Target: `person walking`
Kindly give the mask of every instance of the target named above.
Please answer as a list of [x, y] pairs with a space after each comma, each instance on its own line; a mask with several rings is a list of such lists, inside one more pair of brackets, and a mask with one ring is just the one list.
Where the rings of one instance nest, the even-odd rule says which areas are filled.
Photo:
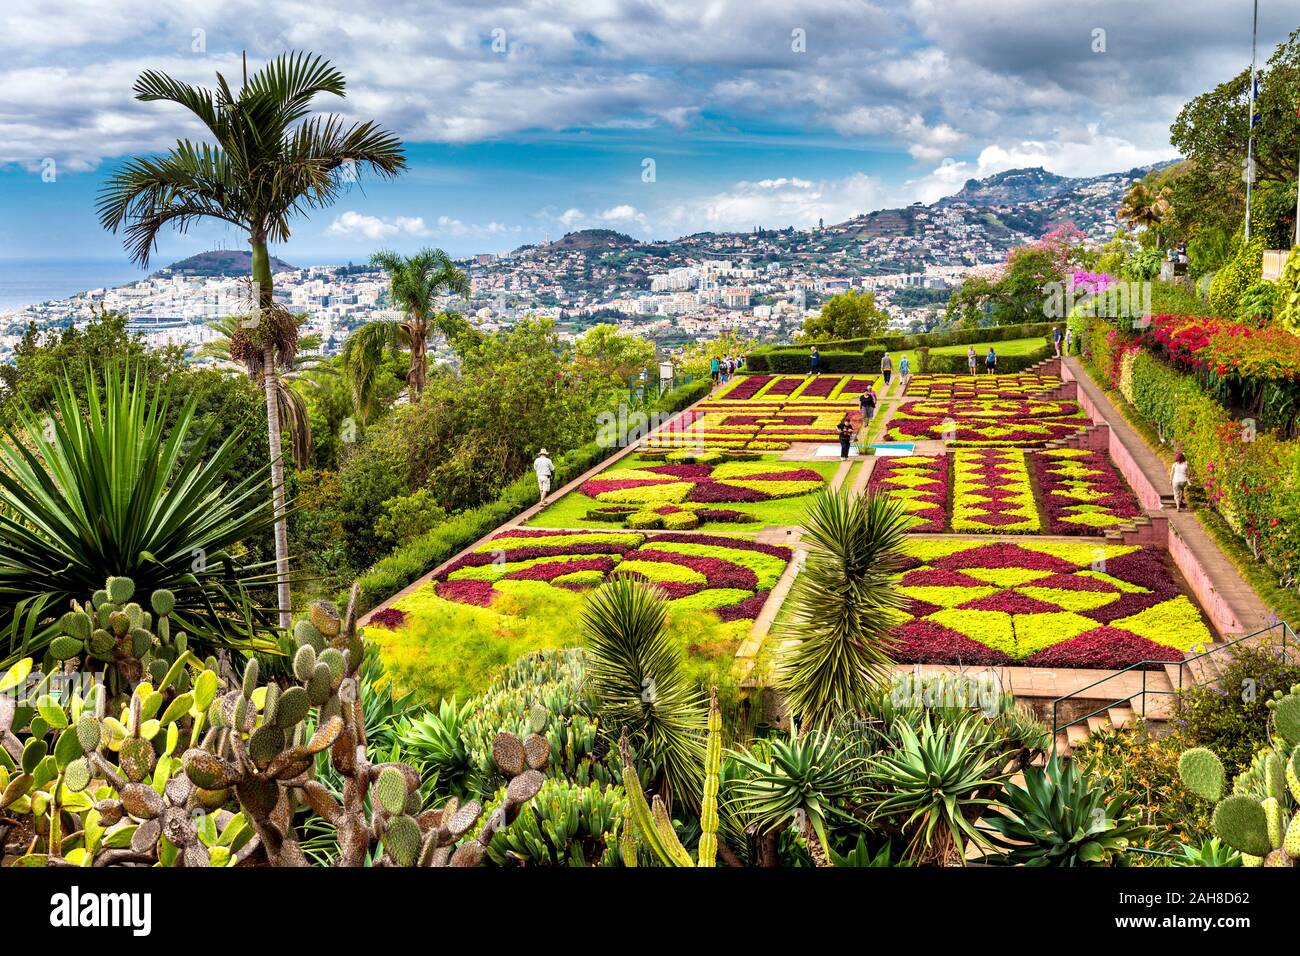
[[849, 414], [845, 413], [837, 428], [840, 445], [840, 456], [842, 460], [848, 458], [850, 448], [854, 435], [854, 428]]
[[874, 415], [876, 404], [876, 397], [874, 392], [870, 387], [859, 396], [859, 409], [864, 427], [871, 420]]
[[720, 374], [720, 362], [719, 358], [715, 357], [711, 359], [710, 366], [711, 380], [715, 385], [719, 382]]
[[1187, 502], [1186, 491], [1189, 482], [1189, 463], [1186, 459], [1184, 453], [1180, 451], [1176, 455], [1171, 470], [1171, 481], [1176, 510], [1181, 511], [1186, 502], [1189, 511], [1191, 506]]
[[976, 376], [977, 362], [977, 356], [976, 352], [972, 346], [968, 346], [967, 359], [969, 370], [972, 376]]
[[1055, 355], [1059, 358], [1062, 354], [1063, 331], [1061, 327], [1057, 327], [1054, 331], [1053, 336], [1053, 341], [1055, 349]]
[[890, 384], [893, 367], [892, 359], [889, 353], [885, 352], [882, 358], [880, 368], [886, 388]]
[[812, 346], [810, 351], [809, 362], [809, 375], [815, 375], [818, 373], [820, 364], [820, 355], [816, 346]]
[[994, 347], [991, 344], [985, 360], [987, 374], [996, 374], [997, 356]]
[[905, 393], [910, 377], [910, 361], [906, 352], [900, 359], [899, 363], [900, 383], [900, 390]]
[[1067, 356], [1071, 354], [1073, 339], [1073, 330], [1071, 327], [1067, 327], [1065, 334], [1065, 355]]
[[551, 489], [551, 485], [555, 471], [555, 467], [549, 456], [546, 448], [542, 448], [533, 464], [540, 492], [539, 505], [545, 505]]

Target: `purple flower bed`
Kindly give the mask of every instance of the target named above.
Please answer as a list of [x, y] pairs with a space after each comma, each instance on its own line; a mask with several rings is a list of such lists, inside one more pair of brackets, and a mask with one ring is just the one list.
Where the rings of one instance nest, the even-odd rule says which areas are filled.
[[402, 610], [391, 607], [374, 612], [369, 619], [370, 623], [390, 629], [398, 628], [405, 623], [406, 615]]
[[711, 535], [673, 532], [652, 534], [647, 540], [647, 544], [662, 542], [697, 544], [716, 546], [722, 545], [729, 549], [753, 551], [766, 554], [789, 561], [792, 555], [791, 549], [782, 546], [770, 545], [742, 539], [728, 538], [720, 538]]
[[558, 577], [573, 573], [592, 570], [607, 574], [614, 570], [615, 562], [609, 557], [569, 561], [560, 561], [537, 564], [513, 571], [505, 575], [505, 579], [543, 581], [548, 582]]
[[809, 383], [801, 393], [801, 397], [828, 398], [842, 380], [843, 376], [818, 376]]
[[[1179, 662], [1185, 656], [1177, 649], [1159, 644], [1126, 631], [1103, 626], [1037, 652], [1026, 660], [1026, 665], [1045, 667], [1085, 667], [1116, 670], [1134, 665], [1144, 661], [1161, 662]], [[1152, 662], [1146, 669], [1158, 670], [1162, 664]]]
[[763, 375], [746, 376], [726, 394], [726, 400], [746, 400], [751, 398], [772, 380], [773, 376]]
[[435, 593], [438, 597], [457, 602], [485, 607], [490, 606], [494, 595], [492, 582], [476, 580], [460, 580], [452, 581], [442, 580], [435, 583]]
[[757, 586], [757, 577], [751, 569], [719, 558], [694, 556], [656, 550], [652, 548], [646, 548], [626, 555], [624, 560], [637, 560], [658, 562], [678, 565], [704, 575], [710, 588], [730, 588], [752, 590]]
[[744, 619], [749, 620], [755, 619], [761, 612], [770, 594], [770, 591], [761, 591], [736, 604], [719, 608], [715, 612], [722, 621], [731, 621]]
[[[1072, 506], [1087, 505], [1102, 509], [1107, 515], [1126, 520], [1141, 516], [1142, 510], [1135, 496], [1107, 454], [1101, 451], [1093, 451], [1086, 455], [1064, 459], [1052, 457], [1040, 452], [1030, 456], [1052, 533], [1070, 535], [1104, 535], [1107, 526], [1092, 526], [1064, 520], [1077, 512], [1069, 511]], [[1067, 461], [1101, 473], [1074, 479], [1053, 473], [1053, 469], [1058, 468]], [[1088, 500], [1081, 501], [1054, 493], [1081, 489], [1090, 492]], [[1098, 493], [1103, 497], [1092, 497]]]

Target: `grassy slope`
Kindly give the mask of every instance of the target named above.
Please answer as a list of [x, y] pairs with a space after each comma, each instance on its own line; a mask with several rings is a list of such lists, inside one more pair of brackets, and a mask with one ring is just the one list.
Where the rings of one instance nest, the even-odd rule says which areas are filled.
[[[784, 526], [801, 524], [810, 495], [752, 503], [719, 504], [712, 507], [740, 510], [756, 516], [757, 520], [751, 523], [705, 522], [697, 530], [724, 532], [756, 532], [767, 526]], [[527, 523], [529, 527], [550, 528], [594, 528], [615, 529], [620, 526], [611, 523], [587, 520], [584, 514], [601, 503], [575, 491], [553, 504]], [[839, 458], [813, 462], [781, 462], [773, 455], [764, 458], [782, 467], [810, 468], [820, 473], [829, 482], [839, 465]], [[614, 466], [632, 468], [639, 465], [662, 464], [662, 461], [649, 461], [633, 454]]]
[[[1018, 339], [999, 342], [978, 344], [974, 345], [979, 361], [979, 371], [983, 375], [984, 367], [984, 359], [991, 343], [999, 356], [1013, 356], [1030, 354], [1043, 346], [1044, 338], [1040, 337]], [[917, 374], [919, 370], [917, 357], [914, 351], [890, 352], [894, 362], [895, 374], [891, 383], [892, 389], [898, 381], [897, 370], [902, 357], [906, 355], [909, 360], [913, 374]], [[932, 348], [930, 355], [964, 355], [969, 345], [950, 345]]]

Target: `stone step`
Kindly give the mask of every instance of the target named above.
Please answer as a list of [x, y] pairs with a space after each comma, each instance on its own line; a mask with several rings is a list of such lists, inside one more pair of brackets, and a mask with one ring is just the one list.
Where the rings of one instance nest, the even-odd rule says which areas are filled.
[[1087, 724], [1089, 733], [1096, 733], [1104, 729], [1108, 729], [1111, 727], [1108, 717], [1100, 715], [1092, 715], [1087, 720]]
[[1070, 757], [1072, 753], [1072, 745], [1067, 735], [1063, 732], [1058, 732], [1055, 737], [1056, 747], [1056, 754], [1059, 760]]
[[1083, 724], [1073, 724], [1065, 729], [1065, 733], [1072, 749], [1086, 741], [1089, 735], [1089, 728]]
[[1125, 727], [1133, 720], [1134, 716], [1133, 711], [1127, 706], [1111, 707], [1107, 712], [1110, 724], [1114, 729], [1119, 730]]

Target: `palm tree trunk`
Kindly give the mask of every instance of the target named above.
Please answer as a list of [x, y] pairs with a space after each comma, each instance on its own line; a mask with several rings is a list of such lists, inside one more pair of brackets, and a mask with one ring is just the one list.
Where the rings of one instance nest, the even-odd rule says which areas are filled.
[[[266, 404], [273, 504], [275, 520], [275, 540], [278, 614], [280, 627], [287, 630], [291, 624], [291, 597], [290, 593], [287, 526], [281, 429], [276, 381], [275, 354], [274, 345], [268, 343], [263, 350], [263, 383]], [[273, 305], [272, 276], [266, 242], [250, 238], [252, 249], [252, 265], [253, 279], [257, 285], [260, 310], [269, 312]]]
[[417, 317], [411, 324], [410, 349], [410, 369], [408, 373], [408, 385], [413, 401], [419, 401], [427, 381], [427, 323]]

